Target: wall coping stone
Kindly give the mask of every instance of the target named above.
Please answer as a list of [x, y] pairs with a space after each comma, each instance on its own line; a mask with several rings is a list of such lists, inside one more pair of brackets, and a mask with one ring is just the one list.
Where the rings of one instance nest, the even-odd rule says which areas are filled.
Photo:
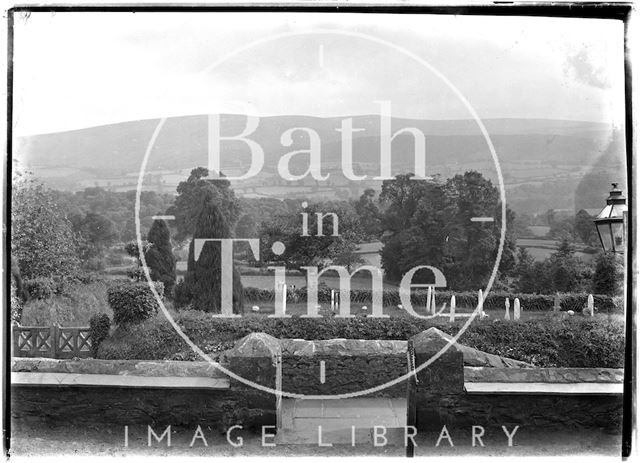
[[17, 357], [12, 359], [11, 372], [34, 373], [59, 373], [132, 376], [161, 377], [193, 377], [226, 378], [225, 374], [216, 367], [208, 362], [200, 361], [172, 361], [168, 360], [154, 361], [85, 359], [77, 360], [42, 358], [29, 358]]
[[464, 371], [465, 383], [473, 383], [477, 382], [488, 383], [551, 383], [555, 384], [568, 383], [623, 383], [624, 370], [613, 368], [536, 368], [524, 369], [481, 367], [465, 367]]
[[309, 356], [321, 354], [330, 355], [350, 356], [397, 355], [406, 355], [407, 347], [407, 341], [395, 340], [367, 340], [345, 339], [314, 340], [294, 339], [282, 339], [280, 342], [283, 354], [287, 355], [302, 356]]
[[268, 357], [275, 358], [281, 355], [282, 351], [280, 343], [278, 339], [265, 333], [258, 332], [256, 333], [251, 333], [236, 342], [233, 348], [225, 352], [225, 357]]

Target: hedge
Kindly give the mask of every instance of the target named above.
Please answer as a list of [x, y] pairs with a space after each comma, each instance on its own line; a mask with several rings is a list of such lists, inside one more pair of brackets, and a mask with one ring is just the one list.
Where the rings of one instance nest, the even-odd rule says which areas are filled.
[[111, 323], [108, 315], [104, 313], [99, 313], [92, 316], [89, 321], [91, 344], [91, 352], [93, 357], [96, 358], [99, 346], [109, 334]]
[[[624, 324], [619, 321], [578, 317], [561, 319], [551, 317], [547, 320], [510, 321], [498, 320], [493, 321], [483, 320], [472, 323], [459, 339], [460, 343], [491, 353], [525, 361], [541, 367], [598, 367], [621, 368], [624, 363]], [[453, 323], [404, 317], [381, 319], [367, 317], [310, 319], [297, 317], [284, 319], [249, 316], [238, 319], [212, 319], [210, 314], [196, 311], [185, 311], [178, 314], [175, 320], [189, 338], [207, 353], [214, 355], [232, 347], [235, 341], [252, 332], [264, 332], [278, 338], [329, 339], [337, 338], [358, 339], [388, 339], [405, 340], [433, 325], [450, 334], [457, 333], [464, 321]], [[97, 357], [108, 359], [148, 359], [201, 360], [163, 318], [158, 317], [132, 329], [119, 328], [101, 344]]]
[[[113, 320], [116, 325], [136, 324], [142, 322], [158, 312], [159, 305], [157, 300], [147, 282], [132, 282], [126, 281], [112, 284], [107, 291], [107, 299], [109, 304], [113, 311]], [[164, 285], [160, 282], [154, 282], [156, 291], [162, 298], [164, 290]]]
[[[539, 311], [553, 311], [555, 295], [496, 292], [490, 292], [485, 299], [484, 309], [504, 309], [506, 297], [510, 298], [512, 306], [515, 298], [519, 298], [522, 310]], [[439, 308], [445, 303], [449, 304], [452, 295], [456, 296], [457, 307], [476, 307], [478, 300], [478, 292], [466, 292], [436, 291], [436, 304]], [[623, 313], [623, 302], [621, 297], [615, 297], [604, 295], [594, 295], [594, 305], [596, 313]], [[587, 304], [588, 294], [566, 293], [559, 295], [561, 311], [573, 310], [580, 313]], [[252, 288], [244, 288], [245, 299], [254, 302], [271, 302], [275, 300], [275, 290]], [[357, 290], [351, 289], [351, 303], [371, 303], [371, 290]], [[287, 302], [302, 302], [307, 300], [307, 289], [305, 287], [287, 291]], [[399, 290], [383, 290], [383, 305], [388, 306], [394, 306], [400, 304]], [[412, 293], [411, 301], [415, 305], [426, 305], [427, 291], [420, 290]], [[328, 303], [331, 299], [331, 289], [324, 286], [318, 288], [318, 301]]]

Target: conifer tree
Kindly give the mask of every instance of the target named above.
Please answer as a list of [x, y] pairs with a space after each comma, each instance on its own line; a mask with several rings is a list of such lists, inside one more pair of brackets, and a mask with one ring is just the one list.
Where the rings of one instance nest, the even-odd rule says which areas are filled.
[[[231, 238], [231, 229], [223, 213], [214, 199], [210, 197], [206, 200], [197, 218], [195, 226], [194, 239], [190, 242], [187, 271], [181, 290], [181, 297], [189, 300], [193, 309], [216, 313], [221, 313], [221, 243], [209, 242], [205, 243], [197, 262], [194, 257], [194, 251], [195, 239], [210, 238]], [[241, 313], [243, 305], [243, 289], [239, 272], [233, 267], [223, 269], [233, 273], [233, 313]]]
[[164, 220], [155, 220], [148, 234], [147, 239], [149, 246], [145, 253], [145, 258], [150, 274], [152, 280], [163, 282], [165, 294], [170, 297], [176, 280], [176, 262], [172, 250], [170, 239], [170, 232], [168, 227]]

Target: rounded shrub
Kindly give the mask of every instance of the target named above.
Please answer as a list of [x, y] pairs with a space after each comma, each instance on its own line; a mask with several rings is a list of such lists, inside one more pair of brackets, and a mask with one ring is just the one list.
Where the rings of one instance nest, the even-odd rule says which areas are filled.
[[108, 315], [104, 313], [99, 313], [92, 316], [89, 321], [91, 344], [91, 349], [92, 355], [95, 359], [97, 356], [98, 349], [103, 340], [108, 337], [110, 330], [111, 322]]
[[[114, 313], [113, 321], [117, 325], [126, 325], [139, 323], [149, 318], [157, 313], [159, 304], [147, 282], [120, 282], [111, 286], [107, 291], [107, 300]], [[164, 291], [164, 285], [160, 282], [154, 282], [155, 289], [162, 298]]]

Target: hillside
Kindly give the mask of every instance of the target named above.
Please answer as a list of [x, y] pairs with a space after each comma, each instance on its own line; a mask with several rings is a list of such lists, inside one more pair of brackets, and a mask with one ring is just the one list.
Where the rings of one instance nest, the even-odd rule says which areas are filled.
[[[573, 207], [578, 184], [593, 171], [617, 181], [624, 164], [621, 135], [603, 123], [532, 119], [490, 119], [484, 121], [498, 155], [510, 205], [517, 210], [534, 211], [540, 209]], [[257, 177], [233, 184], [239, 194], [275, 196], [354, 196], [367, 187], [379, 187], [379, 182], [370, 178], [379, 174], [379, 116], [353, 116], [353, 127], [365, 129], [354, 133], [353, 152], [355, 174], [368, 174], [368, 181], [348, 182], [342, 174], [340, 166], [342, 147], [339, 129], [343, 117], [323, 118], [304, 116], [276, 116], [260, 118], [259, 127], [249, 137], [259, 143], [265, 153], [265, 167]], [[74, 190], [96, 185], [122, 190], [134, 189], [143, 156], [159, 120], [143, 120], [20, 138], [15, 141], [14, 157], [22, 168], [26, 168], [55, 188]], [[392, 131], [407, 127], [419, 128], [427, 137], [427, 174], [447, 177], [472, 169], [478, 170], [495, 181], [497, 177], [493, 160], [475, 122], [471, 120], [436, 121], [392, 119]], [[207, 166], [207, 116], [169, 117], [160, 133], [149, 160], [144, 188], [167, 192], [172, 191], [194, 166]], [[329, 181], [318, 183], [310, 179], [294, 183], [282, 181], [274, 169], [282, 154], [308, 147], [308, 135], [297, 131], [292, 147], [281, 146], [281, 134], [294, 127], [310, 127], [318, 133], [321, 141], [322, 174], [330, 173]], [[228, 175], [240, 175], [246, 171], [249, 160], [244, 143], [225, 143], [222, 152], [221, 170]], [[392, 151], [392, 170], [394, 174], [413, 171], [413, 141], [411, 136], [403, 135], [394, 140]], [[245, 116], [224, 115], [220, 117], [222, 136], [239, 134], [245, 127]], [[306, 155], [293, 157], [291, 170], [295, 175], [307, 170]], [[605, 185], [586, 185], [582, 190], [607, 193], [607, 181]]]

